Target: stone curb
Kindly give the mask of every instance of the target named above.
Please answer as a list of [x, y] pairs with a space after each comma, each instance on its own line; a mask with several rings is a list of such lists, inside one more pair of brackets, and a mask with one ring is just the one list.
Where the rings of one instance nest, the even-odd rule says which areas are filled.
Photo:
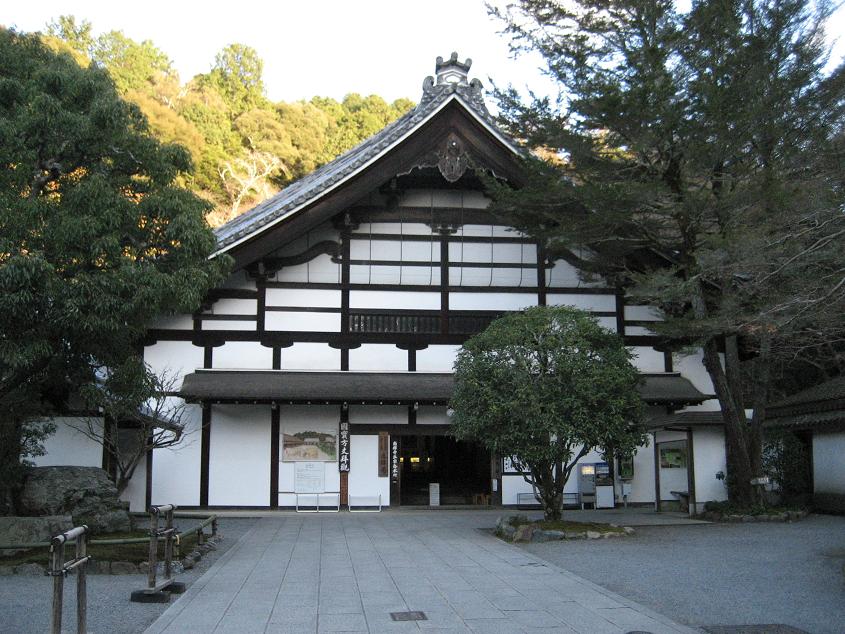
[[622, 532], [575, 531], [545, 530], [540, 530], [533, 524], [523, 524], [516, 528], [511, 524], [512, 520], [528, 521], [526, 516], [515, 515], [513, 516], [502, 516], [498, 518], [496, 524], [495, 535], [505, 541], [515, 543], [541, 543], [546, 542], [579, 539], [604, 539], [629, 536], [636, 533], [632, 527], [619, 527], [613, 524], [607, 525], [616, 528], [622, 528]]
[[[109, 575], [120, 575], [147, 574], [149, 570], [149, 563], [145, 561], [138, 564], [124, 561], [101, 561], [91, 558], [88, 567], [88, 574]], [[174, 574], [191, 569], [202, 559], [203, 555], [216, 549], [216, 542], [223, 538], [219, 534], [215, 540], [208, 539], [204, 545], [199, 546], [179, 560], [173, 560], [172, 569]], [[0, 576], [20, 575], [25, 576], [43, 576], [47, 574], [48, 567], [37, 563], [27, 563], [14, 566], [8, 565], [0, 565]], [[158, 570], [163, 574], [163, 562], [157, 562]]]
[[776, 514], [745, 515], [733, 514], [724, 514], [714, 511], [706, 511], [700, 515], [701, 518], [711, 522], [730, 523], [754, 523], [777, 522], [783, 523], [787, 522], [800, 521], [808, 516], [808, 511], [802, 510], [800, 511], [786, 511]]

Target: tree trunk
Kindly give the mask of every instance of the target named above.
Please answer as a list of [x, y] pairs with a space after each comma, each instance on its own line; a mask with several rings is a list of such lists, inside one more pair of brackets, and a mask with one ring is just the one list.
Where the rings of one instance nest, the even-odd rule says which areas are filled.
[[0, 421], [0, 516], [15, 515], [15, 503], [16, 497], [20, 487], [23, 474], [21, 459], [22, 422], [13, 417], [2, 417]]

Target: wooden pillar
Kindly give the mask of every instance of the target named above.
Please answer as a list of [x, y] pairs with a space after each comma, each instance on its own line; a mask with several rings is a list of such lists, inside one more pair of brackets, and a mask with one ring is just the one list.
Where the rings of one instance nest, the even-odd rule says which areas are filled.
[[653, 432], [654, 452], [654, 464], [655, 486], [655, 511], [659, 513], [661, 509], [660, 490], [660, 459], [657, 438], [657, 431]]
[[543, 246], [538, 242], [536, 246], [537, 272], [538, 306], [547, 306], [547, 298], [546, 269], [545, 265], [546, 261], [546, 255]]
[[440, 330], [441, 334], [448, 334], [449, 330], [449, 245], [448, 236], [445, 232], [440, 235], [440, 270], [441, 274], [440, 281], [441, 302], [440, 309]]
[[686, 433], [687, 435], [687, 460], [688, 482], [689, 504], [689, 511], [690, 517], [696, 513], [695, 472], [694, 456], [693, 433], [692, 428], [688, 428]]
[[269, 505], [271, 509], [277, 509], [279, 506], [279, 470], [280, 448], [280, 406], [274, 402], [271, 406], [270, 470], [270, 496]]
[[200, 486], [199, 505], [202, 507], [207, 507], [209, 502], [210, 445], [211, 435], [211, 405], [203, 402], [202, 411], [201, 453], [200, 478]]

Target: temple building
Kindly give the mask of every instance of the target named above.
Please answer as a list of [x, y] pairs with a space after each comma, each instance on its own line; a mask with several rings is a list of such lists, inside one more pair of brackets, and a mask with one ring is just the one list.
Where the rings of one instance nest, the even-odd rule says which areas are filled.
[[[439, 504], [530, 504], [531, 490], [508, 456], [492, 456], [479, 445], [451, 437], [449, 411], [455, 355], [464, 341], [503, 313], [537, 305], [571, 305], [591, 312], [604, 326], [619, 333], [636, 356], [649, 416], [649, 443], [623, 464], [609, 464], [595, 452], [582, 459], [584, 475], [596, 474], [606, 493], [591, 499], [580, 476], [571, 478], [566, 490], [572, 503], [675, 505], [688, 503], [700, 511], [705, 501], [726, 498], [726, 488], [717, 474], [725, 471], [724, 434], [712, 387], [699, 355], [665, 352], [648, 326], [661, 318], [652, 308], [630, 302], [621, 290], [600, 281], [585, 281], [569, 262], [547, 258], [539, 242], [509, 227], [486, 211], [489, 202], [480, 175], [487, 174], [519, 187], [521, 148], [498, 128], [485, 105], [481, 82], [468, 77], [471, 61], [437, 59], [436, 76], [424, 79], [420, 105], [370, 138], [217, 230], [218, 255], [229, 254], [235, 263], [229, 279], [209, 295], [199, 312], [162, 319], [148, 334], [143, 355], [153, 370], [175, 372], [182, 378], [180, 396], [187, 404], [185, 443], [151, 452], [125, 493], [135, 511], [160, 502], [187, 507], [286, 508], [379, 507]], [[61, 460], [53, 450], [44, 460]]]

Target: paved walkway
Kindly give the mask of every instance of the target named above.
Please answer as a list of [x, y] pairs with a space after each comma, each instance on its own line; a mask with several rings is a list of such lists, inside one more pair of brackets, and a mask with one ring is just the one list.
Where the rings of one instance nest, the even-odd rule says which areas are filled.
[[[456, 512], [306, 515], [263, 517], [148, 629], [147, 634], [208, 632], [233, 633], [382, 632], [430, 630], [444, 632], [551, 632], [589, 634], [620, 634], [640, 630], [656, 634], [696, 632], [497, 539], [477, 528], [492, 525], [490, 513]], [[391, 612], [424, 611], [427, 621], [393, 622]]]

